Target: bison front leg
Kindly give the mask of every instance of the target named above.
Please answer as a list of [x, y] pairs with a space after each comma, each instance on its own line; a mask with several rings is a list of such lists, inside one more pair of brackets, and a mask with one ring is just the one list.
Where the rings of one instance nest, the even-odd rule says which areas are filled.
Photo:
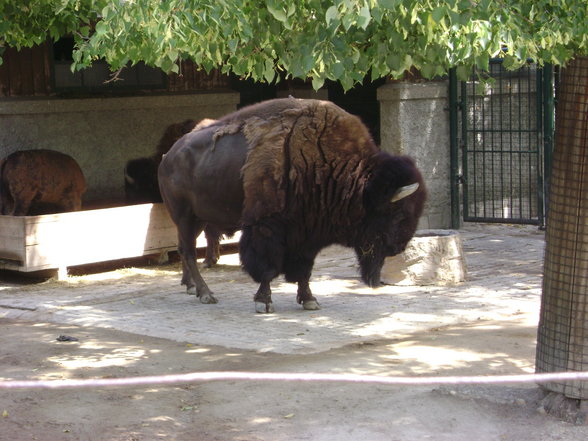
[[274, 309], [271, 297], [270, 282], [280, 274], [284, 252], [283, 226], [278, 222], [272, 219], [266, 219], [258, 224], [243, 226], [240, 242], [240, 257], [244, 268], [254, 280], [260, 284], [259, 288], [254, 297], [256, 313], [273, 313]]
[[309, 284], [313, 265], [316, 252], [311, 252], [309, 255], [303, 256], [290, 257], [285, 260], [285, 276], [287, 281], [293, 283], [297, 283], [298, 287], [297, 292], [297, 302], [302, 305], [305, 310], [319, 310], [320, 306], [317, 300], [312, 294]]
[[257, 313], [274, 313], [274, 309], [273, 304], [271, 297], [271, 290], [269, 281], [261, 282], [261, 283], [257, 292], [254, 297], [255, 309]]
[[309, 284], [308, 280], [303, 281], [298, 281], [297, 302], [302, 305], [305, 310], [317, 310], [321, 309], [319, 303], [316, 298], [312, 295]]

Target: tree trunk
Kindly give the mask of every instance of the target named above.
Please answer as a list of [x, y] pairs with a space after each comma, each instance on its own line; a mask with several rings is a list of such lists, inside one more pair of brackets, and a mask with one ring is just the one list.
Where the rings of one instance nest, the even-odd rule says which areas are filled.
[[[547, 226], [543, 289], [536, 358], [536, 372], [588, 371], [588, 57], [580, 57], [571, 62], [562, 72], [556, 112], [556, 136]], [[570, 405], [576, 403], [577, 419], [585, 419], [586, 403], [579, 400], [588, 400], [588, 382], [549, 382], [543, 387], [552, 393], [548, 406], [561, 409], [548, 409], [560, 414], [565, 413], [570, 415], [574, 412]], [[553, 392], [574, 400], [554, 399]]]

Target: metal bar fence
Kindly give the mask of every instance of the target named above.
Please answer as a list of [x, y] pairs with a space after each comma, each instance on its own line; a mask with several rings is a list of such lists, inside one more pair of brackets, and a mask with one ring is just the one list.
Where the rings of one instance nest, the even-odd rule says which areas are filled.
[[[544, 182], [547, 155], [543, 149], [552, 147], [544, 142], [544, 121], [552, 110], [544, 106], [545, 98], [550, 90], [545, 84], [544, 71], [531, 62], [517, 71], [507, 71], [502, 65], [502, 60], [491, 60], [489, 72], [473, 72], [471, 79], [452, 89], [453, 96], [450, 107], [461, 111], [461, 118], [457, 118], [458, 134], [454, 141], [453, 158], [461, 158], [460, 166], [454, 165], [455, 171], [461, 166], [461, 172], [451, 178], [461, 184], [463, 220], [473, 222], [521, 223], [543, 225], [546, 193]], [[478, 81], [483, 74], [490, 82]], [[552, 82], [550, 75], [546, 80]]]

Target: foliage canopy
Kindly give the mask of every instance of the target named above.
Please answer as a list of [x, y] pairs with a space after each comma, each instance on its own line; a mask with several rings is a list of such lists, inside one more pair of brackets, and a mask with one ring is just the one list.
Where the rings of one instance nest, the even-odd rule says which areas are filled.
[[29, 46], [72, 33], [76, 42], [72, 69], [80, 69], [101, 58], [106, 60], [113, 70], [141, 61], [169, 72], [177, 72], [180, 59], [191, 59], [208, 71], [215, 68], [242, 76], [270, 82], [281, 77], [312, 78], [314, 88], [319, 88], [326, 79], [339, 80], [347, 90], [369, 74], [373, 79], [387, 76], [398, 77], [413, 66], [426, 78], [442, 75], [455, 66], [463, 79], [474, 65], [485, 69], [490, 57], [504, 57], [505, 67], [516, 68], [531, 58], [540, 63], [564, 64], [576, 55], [588, 53], [588, 2], [584, 0], [288, 0], [123, 0], [1, 0], [0, 5], [0, 48]]

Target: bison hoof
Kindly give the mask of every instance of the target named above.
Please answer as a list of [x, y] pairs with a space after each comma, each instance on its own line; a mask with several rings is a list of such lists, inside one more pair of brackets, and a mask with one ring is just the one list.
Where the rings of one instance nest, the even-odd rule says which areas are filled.
[[305, 310], [320, 310], [321, 308], [319, 303], [315, 300], [306, 300], [308, 301], [304, 301], [302, 305]]
[[195, 286], [192, 286], [187, 288], [187, 294], [190, 295], [197, 295], [197, 291]]
[[201, 303], [206, 304], [214, 304], [218, 303], [218, 301], [213, 295], [209, 293], [210, 294], [204, 294], [200, 296], [199, 295], [200, 301]]
[[259, 302], [255, 302], [255, 309], [257, 313], [274, 313], [274, 309], [273, 304], [272, 302], [265, 304], [267, 303]]

